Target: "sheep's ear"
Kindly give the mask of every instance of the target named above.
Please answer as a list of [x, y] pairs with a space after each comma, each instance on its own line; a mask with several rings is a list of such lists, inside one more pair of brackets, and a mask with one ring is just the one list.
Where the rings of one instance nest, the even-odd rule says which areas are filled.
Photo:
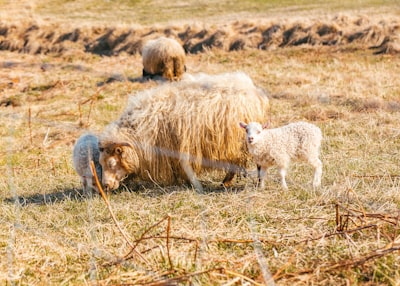
[[117, 146], [114, 151], [116, 153], [114, 154], [121, 155], [123, 152], [123, 150], [121, 146]]
[[239, 123], [239, 124], [241, 128], [247, 129], [246, 128], [247, 126], [248, 125], [242, 122]]
[[121, 156], [124, 154], [124, 148], [122, 147], [126, 147], [133, 148], [131, 144], [127, 142], [122, 142], [124, 143], [119, 143], [114, 145], [114, 153]]

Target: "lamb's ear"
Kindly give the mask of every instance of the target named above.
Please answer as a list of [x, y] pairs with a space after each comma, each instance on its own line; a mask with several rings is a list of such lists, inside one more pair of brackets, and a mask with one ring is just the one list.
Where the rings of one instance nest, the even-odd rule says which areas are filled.
[[242, 128], [246, 129], [247, 125], [246, 123], [240, 122], [239, 124], [241, 128]]
[[261, 126], [263, 127], [261, 128], [266, 129], [270, 127], [270, 123], [268, 122], [267, 122]]

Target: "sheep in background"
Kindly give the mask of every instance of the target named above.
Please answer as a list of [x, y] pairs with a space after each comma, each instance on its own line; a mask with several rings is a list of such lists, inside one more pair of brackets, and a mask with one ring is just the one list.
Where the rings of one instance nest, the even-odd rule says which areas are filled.
[[90, 167], [90, 162], [93, 161], [95, 165], [96, 172], [99, 180], [101, 183], [102, 175], [102, 169], [99, 160], [100, 154], [98, 145], [99, 143], [98, 137], [95, 134], [87, 133], [80, 136], [73, 148], [73, 164], [75, 169], [77, 173], [81, 178], [82, 183], [85, 191], [90, 188], [98, 191], [95, 180]]
[[180, 80], [185, 71], [185, 52], [183, 48], [177, 41], [171, 38], [161, 37], [156, 39], [150, 40], [145, 44], [142, 51], [143, 67], [143, 76], [161, 76], [171, 81], [176, 80]]
[[201, 189], [195, 179], [202, 169], [224, 169], [227, 173], [223, 181], [225, 186], [230, 186], [235, 174], [242, 169], [250, 158], [246, 151], [246, 144], [241, 135], [241, 129], [235, 122], [239, 120], [254, 120], [263, 121], [267, 119], [269, 102], [264, 92], [253, 84], [252, 80], [244, 73], [238, 72], [215, 75], [193, 75], [188, 79], [176, 82], [167, 82], [151, 89], [141, 91], [129, 97], [128, 105], [119, 119], [108, 125], [100, 136], [100, 160], [103, 170], [103, 185], [109, 189], [115, 189], [119, 187], [119, 182], [129, 174], [134, 174], [142, 180], [149, 180], [166, 185], [177, 183], [181, 180], [192, 183], [195, 187]]
[[315, 169], [313, 184], [314, 188], [320, 186], [322, 173], [322, 163], [319, 157], [322, 138], [321, 130], [316, 126], [310, 123], [302, 122], [292, 123], [279, 128], [269, 129], [257, 122], [252, 122], [248, 124], [240, 122], [240, 126], [246, 130], [246, 140], [249, 151], [257, 165], [259, 182], [262, 188], [264, 187], [264, 181], [267, 168], [273, 165], [277, 165], [280, 173], [282, 186], [286, 191], [288, 189], [285, 178], [291, 159], [302, 159], [308, 161]]

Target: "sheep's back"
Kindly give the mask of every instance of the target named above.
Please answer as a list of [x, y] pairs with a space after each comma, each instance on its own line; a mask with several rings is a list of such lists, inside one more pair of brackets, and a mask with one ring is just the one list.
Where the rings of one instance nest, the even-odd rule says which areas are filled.
[[185, 52], [183, 48], [176, 40], [164, 37], [161, 37], [156, 39], [148, 41], [144, 46], [142, 51], [143, 65], [144, 69], [147, 73], [157, 75], [161, 75], [165, 68], [169, 68], [176, 73], [176, 76], [180, 77], [184, 72], [185, 58]]
[[[168, 170], [180, 170], [178, 159], [183, 154], [189, 154], [195, 171], [200, 171], [203, 162], [218, 161], [225, 161], [233, 164], [244, 165], [248, 158], [245, 146], [244, 135], [239, 126], [239, 121], [256, 121], [265, 122], [268, 114], [268, 98], [255, 86], [247, 75], [226, 74], [224, 78], [219, 74], [220, 81], [216, 81], [213, 77], [203, 75], [199, 78], [194, 77], [190, 79], [172, 83], [165, 83], [157, 87], [139, 92], [129, 97], [128, 107], [117, 121], [118, 128], [130, 133], [136, 145], [140, 145], [143, 158], [145, 162], [143, 170], [149, 169], [153, 177], [159, 178], [163, 181], [173, 178]], [[159, 153], [155, 156], [156, 150], [167, 151]]]
[[322, 138], [321, 130], [316, 126], [312, 124], [305, 122], [295, 122], [279, 128], [269, 130], [271, 135], [268, 135], [267, 138], [272, 138], [265, 140], [269, 146], [267, 147], [269, 150], [273, 149], [284, 154], [290, 155], [288, 157], [294, 158], [305, 157], [311, 151], [317, 150], [319, 148]]
[[101, 166], [99, 163], [99, 159], [100, 153], [98, 147], [98, 139], [96, 135], [92, 134], [84, 134], [78, 139], [73, 149], [73, 164], [76, 171], [79, 176], [88, 178], [93, 176], [91, 170], [90, 166], [90, 162], [93, 161], [95, 165], [98, 176], [101, 177]]

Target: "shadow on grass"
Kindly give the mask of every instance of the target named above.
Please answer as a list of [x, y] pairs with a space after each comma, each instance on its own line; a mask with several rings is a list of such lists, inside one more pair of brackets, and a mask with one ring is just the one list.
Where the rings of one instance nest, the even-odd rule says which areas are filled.
[[82, 201], [90, 198], [94, 195], [81, 189], [66, 189], [66, 190], [45, 194], [35, 194], [28, 196], [24, 196], [10, 197], [3, 200], [7, 203], [18, 204], [22, 206], [33, 205], [47, 205], [59, 203], [67, 200], [78, 201]]
[[[107, 195], [111, 196], [126, 192], [131, 193], [139, 193], [144, 196], [151, 197], [156, 197], [170, 194], [176, 192], [182, 192], [194, 190], [200, 194], [215, 194], [228, 192], [232, 193], [241, 192], [247, 187], [243, 183], [238, 180], [236, 182], [232, 187], [226, 188], [221, 183], [206, 181], [200, 181], [203, 187], [203, 191], [196, 190], [192, 185], [188, 183], [166, 186], [159, 185], [155, 183], [146, 181], [139, 181], [132, 179], [121, 183], [120, 187]], [[63, 202], [67, 200], [74, 201], [83, 201], [101, 195], [91, 191], [74, 188], [70, 188], [61, 191], [57, 191], [53, 193], [41, 194], [34, 194], [27, 196], [23, 196], [9, 197], [4, 199], [4, 203], [17, 204], [21, 206], [36, 205], [50, 205]]]
[[128, 179], [122, 182], [119, 188], [113, 191], [112, 190], [112, 194], [117, 194], [125, 192], [134, 193], [139, 193], [144, 196], [152, 197], [156, 197], [170, 194], [176, 192], [194, 191], [200, 194], [204, 194], [205, 195], [210, 194], [227, 193], [225, 192], [234, 193], [241, 192], [246, 189], [246, 181], [240, 178], [236, 180], [232, 187], [224, 187], [221, 182], [216, 181], [203, 180], [199, 180], [200, 184], [201, 184], [203, 189], [199, 190], [189, 183], [184, 183], [184, 182], [166, 186], [162, 185], [149, 181], [139, 181], [135, 179], [128, 177]]
[[115, 82], [123, 82], [128, 81], [132, 83], [144, 83], [152, 80], [155, 81], [162, 82], [166, 82], [166, 81], [162, 76], [154, 75], [148, 75], [136, 77], [125, 77], [124, 75], [120, 74], [112, 74], [114, 75], [110, 76], [103, 81], [98, 82], [97, 85], [99, 87]]

